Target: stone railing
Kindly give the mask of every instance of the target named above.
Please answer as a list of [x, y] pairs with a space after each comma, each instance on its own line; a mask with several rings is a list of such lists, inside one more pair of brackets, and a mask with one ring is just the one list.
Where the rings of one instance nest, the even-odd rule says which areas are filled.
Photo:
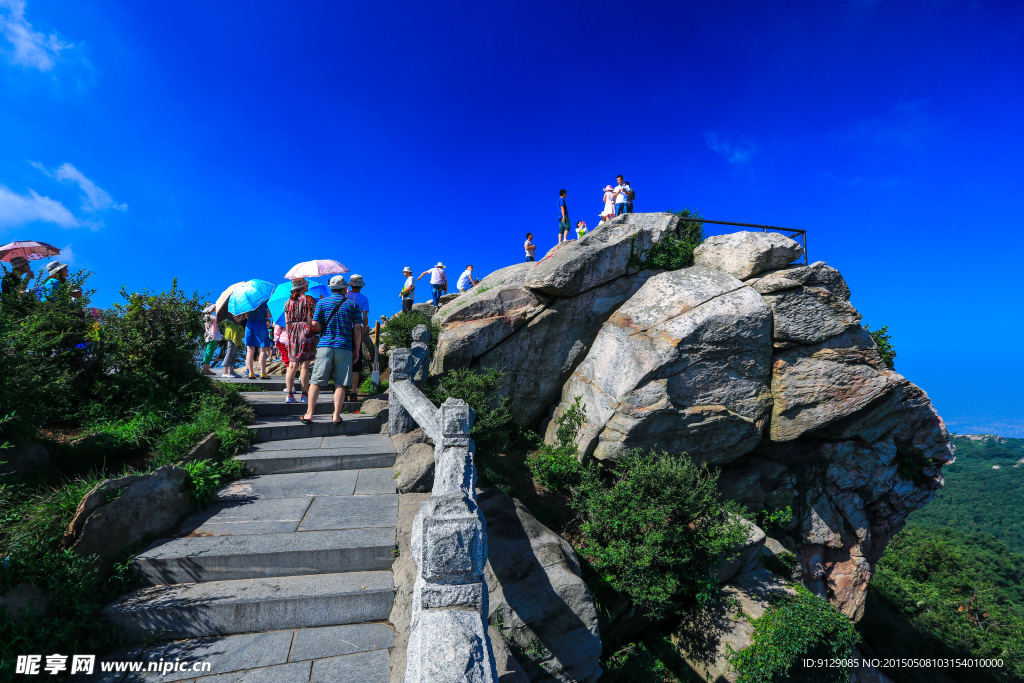
[[389, 430], [392, 435], [409, 432], [418, 424], [435, 444], [435, 477], [430, 499], [423, 503], [414, 520], [411, 535], [411, 550], [417, 569], [413, 593], [405, 679], [407, 683], [465, 682], [497, 683], [495, 662], [487, 630], [488, 596], [483, 574], [487, 556], [487, 543], [483, 516], [476, 503], [474, 444], [468, 435], [474, 419], [473, 411], [464, 400], [449, 398], [437, 409], [421, 391], [429, 367], [428, 330], [422, 324], [413, 330], [413, 349], [394, 349], [390, 358]]

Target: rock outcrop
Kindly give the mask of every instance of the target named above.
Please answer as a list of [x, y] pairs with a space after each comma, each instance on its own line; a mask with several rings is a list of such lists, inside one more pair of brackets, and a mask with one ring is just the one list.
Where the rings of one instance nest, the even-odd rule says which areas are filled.
[[491, 625], [500, 632], [531, 680], [571, 680], [587, 683], [598, 680], [602, 672], [599, 662], [602, 648], [596, 607], [588, 589], [580, 576], [580, 566], [572, 546], [538, 521], [520, 502], [495, 489], [488, 489], [478, 494], [478, 504], [485, 517], [488, 539], [488, 562], [485, 569]]
[[691, 458], [721, 466], [721, 491], [754, 512], [792, 509], [793, 517], [772, 542], [793, 552], [800, 562], [794, 571], [812, 591], [827, 597], [854, 621], [861, 616], [872, 567], [911, 512], [925, 504], [942, 483], [941, 466], [954, 460], [949, 435], [924, 392], [884, 364], [872, 338], [863, 329], [842, 274], [822, 262], [792, 266], [803, 250], [796, 242], [778, 234], [745, 232], [709, 238], [695, 251], [693, 266], [668, 271], [644, 270], [641, 255], [678, 229], [671, 214], [629, 214], [610, 221], [580, 240], [556, 248], [538, 263], [517, 264], [491, 274], [477, 287], [438, 311], [441, 333], [434, 373], [457, 367], [502, 368], [505, 372], [503, 390], [513, 399], [520, 424], [539, 426], [548, 418], [547, 440], [554, 439], [553, 420], [580, 398], [587, 419], [578, 439], [583, 454], [610, 460], [633, 448], [687, 452]]

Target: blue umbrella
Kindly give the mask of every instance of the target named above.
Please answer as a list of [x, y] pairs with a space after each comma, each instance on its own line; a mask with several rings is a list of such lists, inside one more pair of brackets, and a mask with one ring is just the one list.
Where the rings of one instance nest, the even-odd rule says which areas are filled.
[[234, 288], [228, 300], [228, 311], [236, 315], [252, 311], [267, 301], [274, 292], [275, 286], [271, 282], [255, 279], [243, 283]]
[[285, 305], [290, 295], [292, 284], [290, 281], [277, 286], [267, 303], [273, 319], [276, 325], [285, 325], [284, 310]]

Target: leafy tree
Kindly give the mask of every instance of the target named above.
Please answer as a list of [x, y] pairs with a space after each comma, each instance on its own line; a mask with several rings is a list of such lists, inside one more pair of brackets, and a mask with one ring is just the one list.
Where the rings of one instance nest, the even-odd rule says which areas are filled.
[[410, 348], [413, 342], [412, 331], [418, 324], [426, 324], [431, 333], [428, 341], [431, 357], [434, 355], [441, 327], [428, 316], [420, 311], [412, 310], [411, 311], [399, 313], [389, 318], [382, 331], [381, 336], [382, 343], [392, 348]]
[[876, 330], [871, 330], [869, 326], [865, 324], [864, 328], [875, 342], [883, 362], [890, 369], [894, 369], [894, 361], [897, 355], [888, 330], [888, 326], [884, 326]]

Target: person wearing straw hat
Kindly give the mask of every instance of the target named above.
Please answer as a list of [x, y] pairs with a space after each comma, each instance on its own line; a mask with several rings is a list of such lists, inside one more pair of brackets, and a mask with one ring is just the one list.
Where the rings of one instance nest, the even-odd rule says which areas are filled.
[[[369, 305], [368, 298], [360, 292], [365, 285], [362, 275], [352, 274], [349, 280], [349, 290], [345, 297], [355, 302], [359, 307], [362, 314], [362, 340], [369, 340], [369, 328], [368, 323]], [[357, 396], [359, 385], [361, 358], [361, 347], [354, 347], [353, 352], [352, 394]]]
[[16, 256], [10, 260], [11, 271], [4, 275], [0, 284], [0, 291], [7, 293], [15, 291], [25, 292], [28, 283], [34, 276], [28, 261], [24, 256]]
[[313, 421], [320, 388], [329, 385], [332, 379], [335, 386], [333, 424], [341, 424], [341, 413], [346, 397], [346, 387], [351, 380], [353, 349], [360, 347], [362, 328], [359, 307], [355, 302], [345, 297], [349, 285], [342, 275], [336, 275], [328, 282], [333, 294], [317, 302], [312, 325], [313, 331], [320, 334], [309, 392], [309, 407], [300, 420], [308, 424]]
[[402, 304], [402, 312], [407, 312], [411, 311], [414, 301], [416, 284], [411, 267], [406, 266], [402, 271], [406, 279], [404, 286], [400, 293], [400, 297]]
[[439, 307], [439, 301], [440, 297], [447, 293], [448, 284], [445, 272], [445, 265], [439, 261], [436, 266], [422, 273], [417, 280], [418, 280], [430, 273], [430, 281], [432, 289], [433, 305], [436, 311]]
[[[54, 261], [47, 264], [46, 269], [48, 276], [38, 291], [40, 299], [48, 301], [52, 300], [57, 294], [60, 287], [66, 283], [68, 275], [68, 265], [58, 261]], [[77, 287], [70, 292], [72, 297], [76, 299], [82, 297], [82, 290]]]

